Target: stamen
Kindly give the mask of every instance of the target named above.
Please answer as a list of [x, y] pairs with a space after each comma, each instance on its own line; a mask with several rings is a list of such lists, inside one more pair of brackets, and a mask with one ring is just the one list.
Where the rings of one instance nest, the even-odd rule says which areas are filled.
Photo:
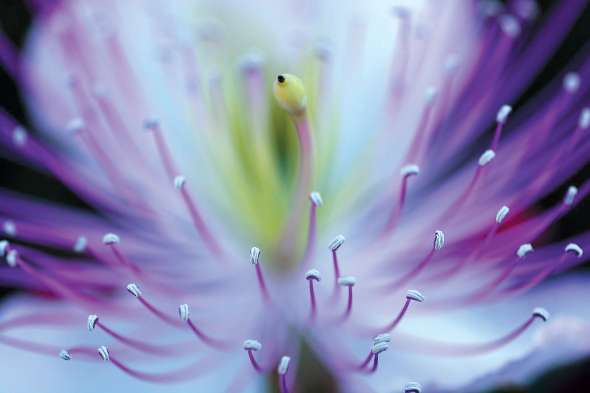
[[323, 205], [323, 201], [321, 196], [319, 192], [312, 192], [309, 197], [311, 202], [309, 221], [308, 236], [306, 249], [304, 255], [304, 263], [308, 261], [313, 255], [315, 251], [316, 243], [317, 212], [317, 208]]
[[310, 319], [313, 320], [316, 318], [317, 312], [317, 305], [314, 287], [314, 281], [318, 282], [322, 279], [319, 271], [315, 269], [312, 269], [307, 272], [305, 276], [308, 281], [309, 285], [310, 302], [311, 306]]
[[348, 319], [351, 313], [353, 304], [353, 288], [356, 283], [356, 278], [353, 276], [343, 276], [338, 279], [338, 284], [343, 287], [348, 287], [348, 297], [346, 310], [341, 319], [342, 322]]
[[110, 247], [117, 260], [121, 265], [126, 267], [133, 271], [134, 273], [139, 274], [141, 273], [141, 269], [124, 256], [120, 251], [117, 246], [120, 242], [119, 236], [113, 233], [108, 233], [103, 236], [103, 244], [104, 244]]
[[244, 350], [246, 350], [248, 354], [249, 359], [254, 369], [258, 372], [263, 372], [262, 368], [255, 358], [253, 352], [256, 352], [261, 350], [262, 349], [262, 345], [259, 341], [251, 339], [249, 339], [244, 341], [243, 346]]
[[494, 151], [497, 149], [502, 133], [503, 129], [508, 117], [512, 110], [512, 107], [508, 105], [503, 105], [499, 110], [496, 118], [497, 124], [492, 143], [491, 150]]
[[408, 382], [404, 387], [404, 393], [421, 393], [422, 391], [422, 385], [416, 382]]
[[131, 294], [137, 298], [139, 298], [142, 294], [142, 293], [138, 286], [134, 283], [131, 283], [127, 285], [126, 288]]
[[571, 206], [573, 203], [578, 192], [578, 188], [574, 186], [569, 186], [565, 195], [563, 202], [566, 206]]
[[9, 250], [5, 259], [8, 266], [12, 268], [16, 267], [17, 264], [19, 260], [17, 250], [13, 249]]
[[168, 146], [162, 134], [159, 121], [156, 119], [146, 119], [144, 122], [144, 128], [150, 131], [154, 137], [155, 143], [162, 162], [167, 175], [168, 175], [169, 179], [173, 179], [178, 172], [175, 167], [173, 159]]
[[389, 342], [387, 341], [380, 341], [375, 343], [374, 343], [371, 349], [371, 353], [373, 354], [373, 363], [372, 368], [367, 372], [372, 373], [373, 373], [377, 370], [379, 362], [379, 354], [387, 350], [389, 346]]
[[188, 324], [189, 327], [197, 337], [205, 343], [212, 347], [219, 349], [224, 349], [228, 348], [228, 344], [216, 339], [209, 336], [199, 329], [191, 319], [190, 316], [190, 312], [188, 304], [181, 304], [178, 309], [180, 319]]
[[145, 308], [162, 321], [167, 323], [173, 326], [179, 327], [183, 325], [175, 319], [171, 318], [148, 301], [144, 297], [138, 285], [134, 283], [130, 283], [126, 287], [129, 293], [136, 297]]
[[332, 301], [336, 301], [338, 297], [339, 293], [339, 288], [338, 281], [340, 277], [340, 271], [337, 253], [337, 250], [341, 247], [345, 240], [345, 237], [342, 235], [337, 235], [334, 239], [329, 246], [332, 252], [333, 267], [334, 273], [334, 284], [332, 297]]
[[66, 350], [61, 350], [59, 354], [60, 358], [67, 361], [72, 359], [72, 357], [70, 353]]
[[213, 236], [204, 220], [196, 203], [191, 196], [186, 187], [186, 179], [182, 176], [172, 176], [174, 182], [174, 186], [179, 189], [183, 200], [189, 212], [190, 217], [197, 231], [202, 238], [206, 246], [215, 254], [221, 254], [222, 250], [214, 236]]
[[387, 325], [380, 330], [385, 331], [393, 331], [399, 324], [402, 320], [406, 314], [409, 308], [410, 303], [413, 301], [419, 302], [423, 302], [425, 298], [419, 291], [415, 290], [408, 290], [406, 294], [406, 300], [403, 307], [395, 318]]
[[400, 216], [405, 202], [407, 190], [408, 183], [408, 179], [413, 176], [417, 176], [419, 174], [420, 170], [419, 166], [415, 164], [409, 164], [404, 166], [400, 169], [400, 173], [402, 177], [399, 195], [398, 200], [397, 207], [392, 210], [389, 217], [385, 227], [384, 234], [390, 234], [393, 230]]
[[255, 266], [258, 283], [262, 296], [265, 302], [270, 302], [271, 298], [267, 287], [261, 267], [261, 265], [259, 262], [261, 251], [258, 247], [252, 247], [250, 253], [250, 262]]
[[444, 232], [440, 230], [435, 231], [433, 245], [431, 250], [422, 260], [416, 267], [408, 272], [393, 283], [386, 286], [386, 290], [394, 289], [398, 289], [404, 286], [417, 276], [419, 275], [422, 270], [424, 270], [429, 263], [432, 259], [436, 251], [440, 251], [444, 246], [445, 241]]
[[535, 308], [532, 312], [530, 317], [526, 321], [516, 328], [500, 338], [489, 342], [478, 344], [453, 344], [427, 340], [417, 345], [414, 343], [412, 347], [428, 353], [441, 355], [454, 356], [470, 356], [479, 355], [497, 350], [509, 344], [518, 338], [538, 319], [544, 322], [549, 319], [549, 313], [544, 308]]
[[500, 26], [502, 30], [505, 34], [511, 38], [516, 38], [521, 32], [521, 26], [517, 19], [514, 16], [506, 14], [501, 16], [499, 20]]
[[10, 244], [7, 240], [1, 240], [0, 243], [0, 257], [4, 257], [9, 250]]
[[283, 356], [281, 359], [277, 368], [277, 371], [279, 375], [280, 381], [280, 387], [281, 393], [289, 393], [289, 392], [286, 381], [286, 373], [287, 373], [291, 358], [287, 356]]

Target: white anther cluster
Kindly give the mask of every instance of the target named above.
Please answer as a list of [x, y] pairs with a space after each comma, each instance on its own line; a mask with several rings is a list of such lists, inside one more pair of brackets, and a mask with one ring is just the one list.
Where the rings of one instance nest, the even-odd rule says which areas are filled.
[[563, 203], [568, 206], [572, 205], [578, 192], [578, 188], [574, 186], [569, 186], [564, 197]]
[[3, 223], [3, 230], [6, 235], [15, 237], [17, 231], [16, 230], [16, 224], [12, 221], [8, 220]]
[[404, 177], [410, 176], [412, 175], [416, 176], [420, 173], [420, 169], [418, 165], [414, 164], [408, 164], [401, 167], [400, 172], [401, 176]]
[[260, 71], [264, 63], [264, 58], [258, 53], [249, 53], [242, 57], [239, 63], [240, 70], [246, 73], [251, 73], [255, 72]]
[[259, 262], [260, 257], [261, 253], [261, 249], [257, 247], [252, 247], [250, 251], [250, 263], [254, 265], [257, 265]]
[[545, 322], [550, 318], [550, 314], [546, 309], [539, 307], [538, 307], [533, 310], [532, 315], [541, 319]]
[[422, 302], [426, 299], [425, 298], [421, 292], [416, 290], [408, 290], [406, 293], [406, 298], [410, 300], [413, 300], [418, 302]]
[[317, 207], [322, 206], [323, 204], [323, 200], [319, 192], [315, 192], [315, 191], [310, 193], [309, 197], [312, 203]]
[[24, 145], [27, 141], [28, 135], [27, 131], [21, 126], [16, 126], [13, 131], [12, 138], [15, 145], [20, 147]]
[[416, 382], [408, 382], [404, 387], [404, 393], [421, 393], [422, 389], [422, 385]]
[[316, 269], [312, 269], [308, 271], [307, 271], [305, 275], [306, 279], [313, 279], [317, 281], [321, 281], [321, 276], [320, 272]]
[[445, 241], [445, 236], [443, 231], [441, 230], [436, 230], [434, 236], [434, 249], [436, 250], [440, 250], [444, 247]]
[[93, 331], [95, 328], [98, 321], [98, 316], [93, 314], [92, 314], [88, 316], [87, 321], [87, 327], [89, 331]]
[[570, 72], [565, 75], [565, 76], [563, 80], [563, 86], [566, 91], [571, 94], [575, 93], [579, 88], [581, 81], [579, 74], [575, 72]]
[[281, 359], [277, 368], [277, 371], [279, 375], [284, 375], [287, 373], [290, 361], [291, 360], [289, 356], [283, 356]]
[[14, 268], [17, 264], [18, 258], [18, 254], [17, 250], [13, 249], [10, 249], [7, 254], [5, 260], [9, 267]]
[[503, 32], [510, 37], [514, 38], [518, 36], [521, 32], [521, 26], [517, 18], [508, 14], [506, 14], [501, 16], [499, 20], [500, 26]]
[[180, 319], [184, 322], [186, 322], [189, 320], [190, 314], [190, 310], [188, 304], [181, 304], [180, 306], [179, 304], [178, 310]]
[[576, 254], [578, 258], [582, 257], [583, 253], [583, 250], [578, 244], [574, 243], [570, 243], [566, 245], [565, 250], [566, 253], [572, 253]]
[[252, 339], [248, 339], [244, 341], [243, 345], [243, 349], [247, 351], [259, 351], [262, 349], [262, 345], [259, 341]]
[[383, 352], [387, 350], [389, 346], [389, 342], [385, 341], [380, 341], [382, 342], [375, 343], [372, 345], [371, 352], [376, 355]]
[[142, 293], [138, 286], [134, 283], [131, 283], [127, 285], [126, 288], [132, 295], [136, 297], [140, 297]]
[[179, 175], [174, 178], [173, 182], [176, 189], [182, 189], [184, 186], [186, 182], [186, 178], [184, 176], [180, 175]]
[[520, 245], [516, 252], [516, 254], [519, 258], [523, 258], [528, 254], [534, 251], [533, 245], [529, 243], [525, 243], [525, 244]]
[[74, 252], [78, 253], [82, 253], [86, 250], [87, 244], [87, 238], [84, 236], [79, 236], [74, 244], [73, 249]]
[[345, 240], [345, 237], [342, 235], [337, 235], [332, 241], [329, 245], [330, 250], [335, 251], [339, 249], [343, 244]]
[[98, 347], [98, 349], [97, 350], [101, 358], [105, 361], [109, 361], [110, 360], [110, 356], [107, 347], [103, 345], [103, 346]]
[[582, 111], [580, 115], [578, 124], [581, 129], [588, 129], [590, 126], [590, 108], [586, 107]]
[[356, 283], [356, 277], [352, 276], [343, 276], [338, 279], [338, 283], [340, 286], [347, 287], [351, 287], [355, 285]]
[[113, 233], [108, 233], [104, 235], [102, 240], [104, 245], [112, 245], [120, 243], [120, 239], [119, 236]]
[[499, 110], [496, 117], [496, 121], [501, 124], [505, 124], [508, 117], [512, 110], [512, 107], [508, 105], [503, 105]]
[[495, 218], [497, 223], [500, 224], [504, 221], [510, 210], [511, 209], [507, 206], [502, 206], [498, 211]]
[[59, 353], [59, 357], [64, 360], [71, 360], [71, 354], [66, 350], [61, 350]]
[[495, 157], [495, 155], [496, 155], [494, 151], [490, 149], [488, 149], [481, 155], [478, 161], [479, 166], [483, 167], [490, 163]]
[[10, 244], [7, 240], [1, 240], [0, 243], [0, 257], [4, 257], [9, 250]]

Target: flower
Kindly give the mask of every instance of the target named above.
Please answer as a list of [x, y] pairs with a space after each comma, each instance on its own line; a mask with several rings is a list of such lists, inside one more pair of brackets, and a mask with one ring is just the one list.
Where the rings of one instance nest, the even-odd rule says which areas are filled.
[[[585, 274], [553, 276], [585, 261], [588, 232], [550, 243], [542, 235], [590, 192], [589, 182], [570, 186], [566, 181], [587, 163], [590, 111], [582, 100], [588, 93], [586, 58], [576, 59], [534, 99], [521, 104], [517, 100], [566, 33], [585, 3], [577, 0], [555, 6], [538, 26], [533, 21], [539, 12], [533, 1], [515, 1], [512, 9], [488, 1], [480, 8], [465, 2], [408, 2], [390, 12], [382, 1], [321, 3], [259, 0], [255, 7], [234, 1], [168, 1], [37, 1], [37, 18], [25, 52], [19, 56], [3, 45], [3, 63], [22, 87], [40, 134], [32, 135], [4, 112], [0, 117], [1, 143], [18, 160], [57, 177], [94, 210], [75, 209], [2, 191], [4, 283], [24, 289], [5, 302], [0, 323], [1, 352], [19, 372], [3, 376], [3, 386], [13, 392], [46, 391], [160, 391], [166, 383], [176, 392], [300, 391], [411, 392], [484, 388], [504, 378], [527, 379], [536, 369], [589, 352], [588, 342], [556, 343], [562, 331], [574, 337], [588, 334], [589, 307], [574, 300], [589, 295]], [[541, 211], [537, 202], [566, 184], [563, 200]], [[555, 333], [543, 333], [538, 322], [548, 322]], [[549, 312], [542, 305], [558, 315], [551, 326]]]

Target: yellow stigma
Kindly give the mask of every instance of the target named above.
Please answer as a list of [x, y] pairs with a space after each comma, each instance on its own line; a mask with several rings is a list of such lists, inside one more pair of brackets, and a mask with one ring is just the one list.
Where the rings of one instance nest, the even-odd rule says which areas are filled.
[[298, 115], [304, 112], [306, 107], [306, 100], [305, 89], [301, 80], [293, 74], [279, 74], [274, 82], [273, 89], [274, 95], [279, 105], [293, 115]]

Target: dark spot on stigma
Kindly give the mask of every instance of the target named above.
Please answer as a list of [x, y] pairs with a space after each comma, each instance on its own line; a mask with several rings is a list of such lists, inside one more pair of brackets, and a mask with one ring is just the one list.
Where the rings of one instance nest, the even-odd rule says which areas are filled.
[[282, 75], [278, 75], [277, 80], [280, 83], [284, 83], [285, 81], [285, 77]]

